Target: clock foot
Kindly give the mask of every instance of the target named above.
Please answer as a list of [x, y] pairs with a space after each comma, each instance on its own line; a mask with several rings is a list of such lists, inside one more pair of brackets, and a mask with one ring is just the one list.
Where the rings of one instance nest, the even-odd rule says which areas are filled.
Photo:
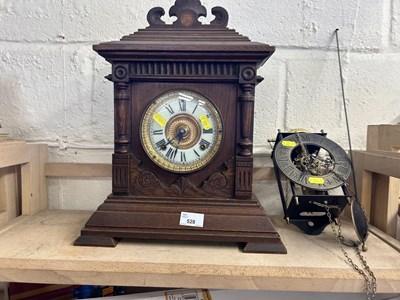
[[89, 246], [110, 247], [114, 247], [118, 244], [119, 240], [119, 239], [114, 238], [110, 237], [98, 236], [86, 236], [82, 235], [74, 241], [74, 245], [79, 246]]
[[245, 244], [243, 251], [245, 253], [261, 253], [280, 254], [287, 254], [287, 250], [285, 246], [281, 243], [254, 243], [253, 242]]

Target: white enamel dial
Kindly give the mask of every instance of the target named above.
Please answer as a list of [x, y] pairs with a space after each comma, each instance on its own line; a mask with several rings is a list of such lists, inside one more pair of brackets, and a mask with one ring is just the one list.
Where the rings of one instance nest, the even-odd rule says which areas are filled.
[[164, 169], [178, 173], [186, 173], [193, 172], [200, 169], [210, 163], [218, 151], [222, 141], [223, 133], [222, 120], [218, 111], [212, 102], [200, 94], [189, 90], [173, 90], [165, 93], [154, 99], [144, 113], [141, 125], [141, 139], [144, 150], [152, 161]]

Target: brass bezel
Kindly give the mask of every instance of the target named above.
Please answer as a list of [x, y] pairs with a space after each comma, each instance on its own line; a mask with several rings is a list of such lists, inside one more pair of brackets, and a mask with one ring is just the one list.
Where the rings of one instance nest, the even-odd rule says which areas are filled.
[[[197, 171], [209, 164], [220, 150], [223, 139], [223, 123], [221, 115], [215, 105], [211, 100], [197, 92], [185, 89], [172, 89], [154, 98], [146, 109], [143, 115], [140, 126], [140, 139], [144, 150], [150, 159], [157, 165], [165, 170], [177, 173], [189, 173]], [[169, 102], [175, 101], [178, 96], [171, 96], [179, 93], [183, 93], [188, 94], [203, 102], [207, 111], [212, 117], [215, 123], [213, 142], [207, 152], [195, 162], [189, 163], [182, 163], [178, 161], [174, 162], [164, 158], [152, 142], [151, 135], [151, 125], [153, 121], [153, 116], [159, 109], [163, 105]], [[188, 116], [192, 116], [193, 115], [187, 112]]]

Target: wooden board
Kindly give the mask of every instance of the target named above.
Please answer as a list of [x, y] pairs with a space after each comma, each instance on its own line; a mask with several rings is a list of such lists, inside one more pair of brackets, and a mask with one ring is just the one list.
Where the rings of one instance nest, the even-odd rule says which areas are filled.
[[399, 195], [399, 186], [396, 179], [390, 176], [400, 178], [400, 153], [380, 150], [372, 150], [370, 151], [353, 151], [354, 164], [357, 180], [357, 189], [361, 200], [367, 215], [375, 226], [394, 237], [396, 236], [397, 219]]
[[373, 200], [371, 200], [371, 209], [372, 213], [370, 217], [371, 223], [378, 228], [382, 230], [391, 236], [396, 238], [397, 228], [397, 219], [400, 189], [398, 178], [396, 178], [379, 174], [374, 174], [373, 183], [372, 194]]
[[[72, 244], [92, 212], [54, 211], [43, 211], [33, 216], [21, 216], [0, 227], [0, 281], [66, 284], [90, 284], [173, 287], [199, 287], [237, 289], [341, 292], [363, 292], [364, 283], [361, 277], [348, 266], [329, 229], [318, 236], [306, 236], [292, 225], [287, 225], [280, 217], [272, 219], [288, 250], [288, 255], [258, 254], [243, 254], [237, 244], [143, 241], [134, 241], [124, 240], [115, 248], [77, 247]], [[10, 143], [6, 142], [0, 152], [0, 165], [4, 167], [10, 164], [24, 164], [26, 168], [24, 185], [26, 198], [30, 203], [26, 204], [26, 214], [32, 214], [44, 208], [46, 202], [45, 181], [37, 180], [36, 176], [63, 176], [56, 170], [44, 169], [46, 153], [45, 146], [34, 145], [30, 150], [24, 142]], [[393, 249], [400, 249], [399, 243], [393, 239], [389, 245], [372, 235], [369, 240], [369, 250], [365, 255], [378, 280], [378, 292], [387, 293], [400, 292], [400, 269], [399, 252]], [[77, 166], [78, 173], [70, 170], [68, 176], [95, 176], [98, 170], [107, 174], [108, 165], [102, 166], [94, 173], [81, 170], [90, 170], [92, 165]], [[350, 226], [346, 226], [344, 230], [345, 237], [353, 234]], [[259, 194], [264, 196], [268, 194], [264, 191]], [[262, 202], [271, 202], [269, 197]], [[269, 168], [263, 165], [260, 170]]]
[[47, 190], [47, 182], [44, 173], [44, 164], [47, 160], [47, 145], [31, 144], [27, 144], [22, 141], [11, 141], [0, 143], [0, 225], [5, 223], [22, 214], [26, 215], [30, 215], [48, 207]]
[[44, 175], [44, 166], [48, 156], [48, 149], [47, 145], [32, 144], [28, 145], [27, 144], [29, 156], [29, 163], [24, 164], [21, 166], [22, 206], [22, 214], [27, 215], [35, 214], [35, 213], [48, 207], [47, 188], [47, 181]]
[[397, 214], [399, 214], [400, 194], [400, 156], [400, 125], [369, 125], [367, 137], [367, 151], [355, 153], [354, 158], [354, 165], [356, 170], [357, 186], [360, 198], [364, 204], [366, 210], [372, 224], [376, 226], [393, 237], [397, 236]]
[[30, 161], [30, 155], [28, 147], [24, 141], [10, 141], [8, 142], [4, 142], [0, 143], [0, 168], [3, 168], [20, 164], [26, 163]]
[[400, 153], [385, 151], [368, 151], [364, 153], [365, 157], [364, 164], [364, 169], [371, 172], [394, 177], [400, 178]]
[[368, 125], [367, 142], [367, 150], [378, 149], [396, 152], [400, 152], [400, 125]]
[[19, 197], [17, 169], [14, 165], [13, 167], [9, 167], [0, 169], [0, 225], [6, 224], [6, 223], [20, 215], [21, 205]]
[[[115, 248], [79, 247], [72, 245], [91, 212], [63, 211], [51, 211], [47, 210], [30, 217], [22, 216], [0, 233], [0, 281], [70, 284], [87, 284], [199, 288], [198, 287], [233, 289], [341, 292], [363, 292], [364, 282], [360, 275], [348, 266], [329, 229], [317, 236], [308, 236], [302, 233], [294, 225], [288, 225], [279, 217], [273, 220], [288, 250], [288, 255], [268, 254], [243, 254], [236, 244], [202, 243], [122, 240]], [[400, 293], [400, 253], [374, 236], [369, 238], [369, 251], [365, 253], [365, 257], [378, 278], [378, 293]], [[346, 225], [343, 233], [347, 238], [353, 234], [350, 226]]]
[[111, 164], [95, 163], [45, 163], [45, 176], [50, 177], [112, 177], [112, 168]]
[[[45, 164], [45, 176], [48, 177], [112, 177], [112, 165], [104, 163], [59, 163], [49, 162]], [[270, 180], [275, 180], [275, 176], [273, 167], [270, 158], [265, 156], [260, 156], [254, 158], [253, 181]]]
[[[400, 179], [391, 177], [387, 175], [377, 174], [372, 174], [372, 185], [374, 186], [374, 190], [371, 196], [372, 213], [371, 216], [371, 222], [379, 228], [393, 237], [396, 237], [397, 233], [397, 214], [400, 214]], [[398, 157], [400, 162], [400, 125], [368, 125], [367, 144], [367, 151], [386, 156], [389, 151], [393, 157]]]

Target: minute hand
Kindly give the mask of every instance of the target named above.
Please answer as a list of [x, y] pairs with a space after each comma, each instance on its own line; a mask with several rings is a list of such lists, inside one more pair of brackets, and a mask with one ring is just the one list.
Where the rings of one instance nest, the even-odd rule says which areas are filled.
[[178, 133], [171, 139], [169, 139], [167, 143], [163, 145], [166, 146], [173, 143], [173, 142], [177, 137], [178, 139], [178, 144], [176, 148], [178, 148], [183, 136], [184, 132], [180, 131], [178, 131]]

